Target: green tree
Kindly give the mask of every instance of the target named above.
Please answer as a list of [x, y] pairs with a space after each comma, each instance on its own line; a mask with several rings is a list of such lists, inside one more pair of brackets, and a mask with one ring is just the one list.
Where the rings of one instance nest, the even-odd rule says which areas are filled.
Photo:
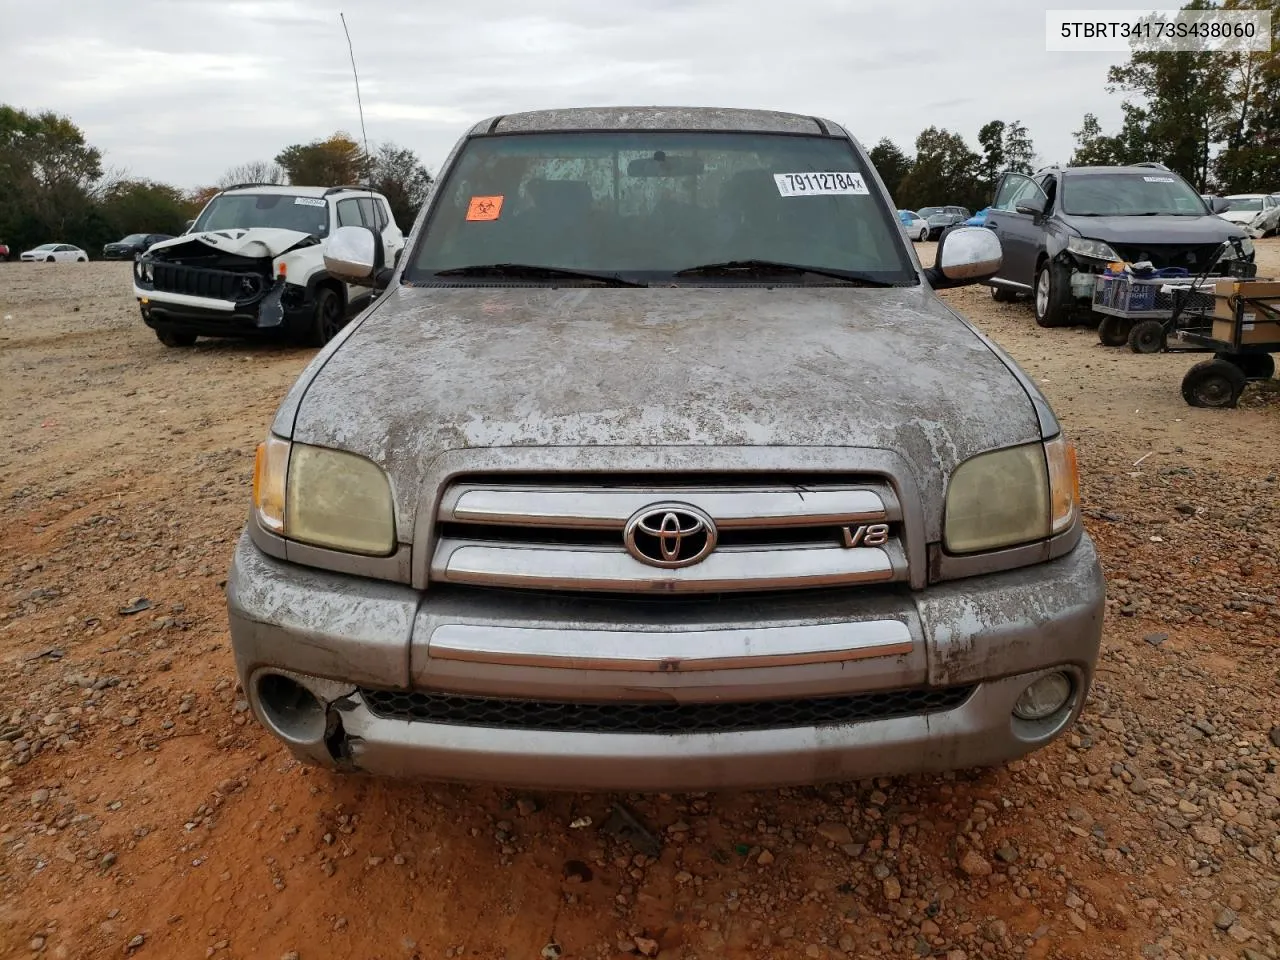
[[1006, 126], [1003, 132], [1003, 152], [1005, 157], [1006, 169], [1020, 173], [1029, 174], [1033, 172], [1035, 163], [1035, 152], [1033, 142], [1026, 127], [1020, 121], [1013, 121]]
[[998, 119], [987, 123], [979, 130], [978, 141], [983, 152], [979, 167], [981, 179], [993, 188], [1000, 175], [1007, 169], [1005, 146], [1005, 138], [1006, 124]]
[[377, 191], [387, 197], [395, 220], [402, 230], [409, 231], [422, 204], [427, 199], [434, 181], [432, 176], [414, 151], [386, 141], [379, 146], [370, 163], [369, 184]]
[[1275, 190], [1280, 182], [1280, 0], [1252, 0], [1248, 4], [1235, 0], [1229, 0], [1225, 7], [1264, 9], [1272, 14], [1272, 42], [1270, 51], [1228, 54], [1226, 58], [1227, 90], [1231, 108], [1222, 125], [1220, 135], [1224, 144], [1214, 163], [1215, 179], [1223, 192], [1267, 192]]
[[162, 233], [177, 234], [181, 232], [187, 219], [187, 199], [181, 191], [174, 187], [145, 180], [123, 180], [113, 185], [104, 195], [100, 205], [102, 215], [120, 236], [135, 233]]
[[346, 133], [338, 132], [324, 140], [317, 140], [307, 144], [297, 144], [287, 147], [274, 159], [285, 172], [291, 185], [330, 186], [362, 184], [369, 171], [369, 160], [358, 144]]
[[968, 147], [961, 135], [931, 126], [920, 133], [916, 140], [916, 155], [913, 165], [902, 181], [897, 202], [915, 210], [923, 206], [953, 204], [973, 206], [985, 203], [988, 197], [979, 178], [980, 157]]
[[912, 166], [912, 160], [897, 145], [887, 138], [883, 138], [868, 151], [869, 159], [881, 177], [890, 196], [896, 199], [902, 182]]
[[100, 217], [95, 217], [94, 187], [103, 175], [101, 152], [87, 144], [81, 130], [68, 118], [49, 112], [35, 114], [7, 105], [0, 105], [0, 235], [13, 246], [24, 247], [53, 240], [88, 245], [95, 238], [89, 232], [101, 230]]

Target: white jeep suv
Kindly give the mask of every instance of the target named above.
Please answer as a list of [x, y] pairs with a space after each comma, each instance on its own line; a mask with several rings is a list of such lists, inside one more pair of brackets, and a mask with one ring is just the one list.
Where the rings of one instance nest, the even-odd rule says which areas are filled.
[[406, 242], [384, 196], [359, 186], [317, 187], [246, 184], [225, 189], [211, 199], [185, 234], [152, 246], [134, 264], [134, 289], [144, 321], [167, 346], [189, 346], [200, 336], [284, 335], [316, 345], [327, 343], [370, 296], [369, 289], [344, 284], [325, 270], [321, 242], [338, 226], [370, 226], [381, 236], [379, 255], [384, 267], [394, 266]]

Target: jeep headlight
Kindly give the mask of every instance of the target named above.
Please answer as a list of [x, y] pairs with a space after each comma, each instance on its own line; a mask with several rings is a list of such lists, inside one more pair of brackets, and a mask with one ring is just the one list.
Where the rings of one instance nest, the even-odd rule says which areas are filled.
[[377, 556], [391, 555], [395, 548], [394, 510], [389, 480], [379, 465], [352, 453], [294, 443], [272, 436], [258, 446], [254, 473], [253, 498], [255, 515], [262, 528], [293, 541], [345, 552]]
[[1060, 435], [1049, 442], [1028, 444], [984, 453], [963, 462], [954, 470], [947, 490], [944, 526], [944, 544], [948, 553], [963, 554], [999, 549], [1044, 539], [1067, 530], [1075, 522], [1078, 502], [1078, 475], [1074, 447]]
[[[1254, 244], [1252, 238], [1244, 237], [1236, 241], [1230, 241], [1226, 243], [1224, 251], [1221, 255], [1220, 260], [1234, 260], [1239, 258], [1241, 253], [1246, 260], [1253, 257], [1255, 250]], [[1237, 253], [1235, 243], [1239, 243], [1240, 254]]]
[[1121, 259], [1117, 253], [1106, 243], [1098, 240], [1078, 237], [1070, 237], [1067, 243], [1067, 249], [1074, 254], [1088, 258], [1106, 261], [1117, 261]]

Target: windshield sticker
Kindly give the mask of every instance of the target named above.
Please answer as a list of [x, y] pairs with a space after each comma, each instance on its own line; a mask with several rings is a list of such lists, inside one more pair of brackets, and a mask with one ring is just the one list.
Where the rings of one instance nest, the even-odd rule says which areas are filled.
[[495, 221], [499, 219], [504, 199], [503, 195], [495, 196], [473, 196], [470, 200], [466, 215], [466, 221]]
[[780, 196], [787, 197], [813, 195], [867, 195], [869, 191], [861, 175], [849, 172], [832, 172], [810, 173], [776, 173], [774, 177]]
[[326, 204], [325, 200], [319, 198], [299, 197], [294, 197], [294, 205], [301, 205], [317, 207], [324, 207]]
[[1152, 176], [1144, 176], [1143, 178], [1145, 182], [1160, 183], [1175, 183], [1176, 181], [1174, 177]]

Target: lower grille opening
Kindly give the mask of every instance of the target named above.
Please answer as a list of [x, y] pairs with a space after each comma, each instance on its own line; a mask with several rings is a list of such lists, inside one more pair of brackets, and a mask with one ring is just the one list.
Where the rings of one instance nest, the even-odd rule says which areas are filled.
[[782, 700], [680, 703], [662, 702], [584, 702], [493, 698], [436, 692], [360, 689], [364, 701], [373, 714], [386, 719], [482, 727], [568, 732], [669, 734], [727, 732], [839, 725], [946, 711], [962, 705], [975, 689], [974, 685], [943, 688], [919, 688], [827, 697]]

